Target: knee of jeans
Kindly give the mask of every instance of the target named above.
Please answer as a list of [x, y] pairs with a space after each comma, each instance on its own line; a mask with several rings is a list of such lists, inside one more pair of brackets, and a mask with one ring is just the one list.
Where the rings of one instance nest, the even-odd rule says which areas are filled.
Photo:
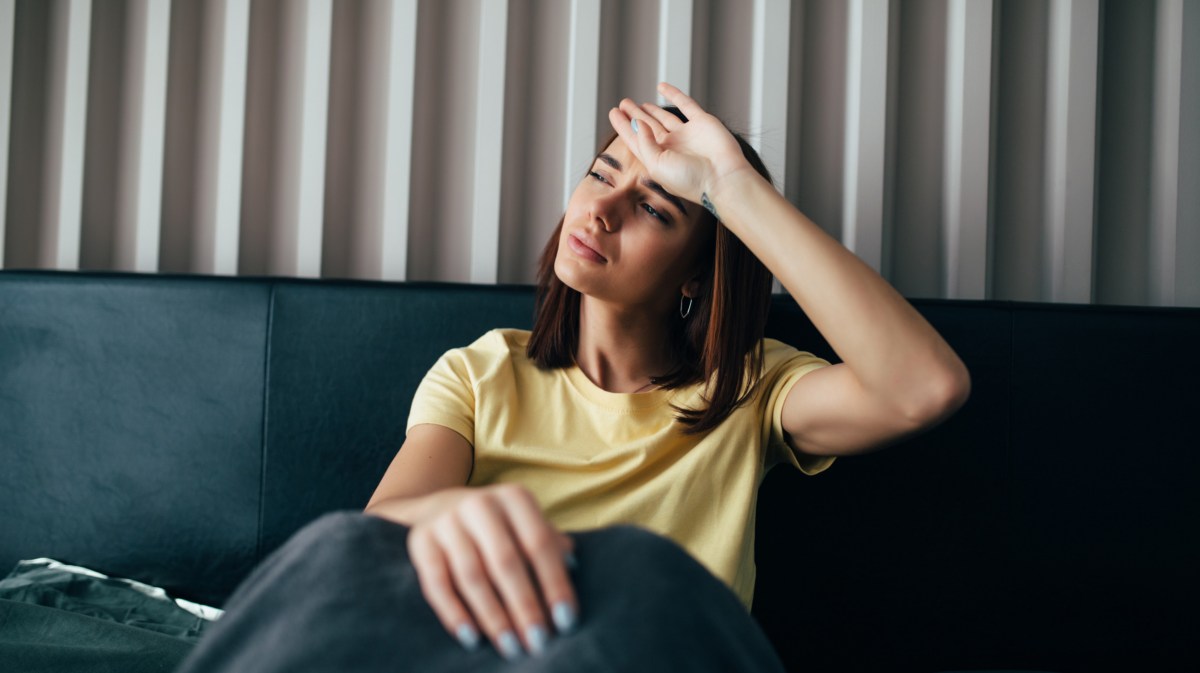
[[306, 525], [304, 529], [309, 530], [322, 535], [339, 534], [369, 525], [369, 516], [355, 510], [340, 510], [323, 514]]
[[628, 591], [615, 593], [626, 603], [633, 601], [650, 610], [668, 606], [673, 610], [685, 610], [697, 601], [703, 603], [724, 585], [678, 543], [642, 528], [630, 526], [616, 526], [598, 531], [585, 533], [577, 538], [580, 568], [590, 586], [624, 586]]
[[382, 522], [371, 516], [352, 510], [345, 510], [326, 513], [307, 524], [292, 536], [287, 546], [292, 547], [312, 548], [327, 553], [341, 549], [353, 549], [357, 540], [367, 534], [375, 526]]

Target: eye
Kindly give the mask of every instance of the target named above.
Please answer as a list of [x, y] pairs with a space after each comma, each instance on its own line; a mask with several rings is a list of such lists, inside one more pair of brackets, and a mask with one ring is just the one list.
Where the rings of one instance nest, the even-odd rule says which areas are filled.
[[664, 224], [669, 224], [670, 220], [648, 203], [641, 204], [642, 206], [647, 213]]
[[594, 171], [589, 171], [587, 175], [592, 178], [605, 184], [608, 184], [608, 180], [598, 172], [593, 170]]

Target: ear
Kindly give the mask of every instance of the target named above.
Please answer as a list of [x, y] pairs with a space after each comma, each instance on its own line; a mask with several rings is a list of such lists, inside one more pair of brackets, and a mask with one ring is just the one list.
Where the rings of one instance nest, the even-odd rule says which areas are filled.
[[693, 299], [697, 297], [700, 291], [701, 285], [701, 280], [699, 276], [696, 276], [683, 285], [681, 292], [683, 295]]

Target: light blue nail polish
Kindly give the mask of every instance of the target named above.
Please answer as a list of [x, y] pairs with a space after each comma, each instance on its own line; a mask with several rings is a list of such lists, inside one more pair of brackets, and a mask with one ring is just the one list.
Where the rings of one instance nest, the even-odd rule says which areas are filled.
[[552, 606], [552, 618], [559, 633], [567, 634], [573, 631], [576, 625], [577, 620], [577, 616], [571, 605], [565, 601], [561, 601]]
[[480, 638], [478, 633], [471, 625], [464, 623], [457, 628], [456, 637], [462, 646], [469, 651], [473, 651], [478, 647]]
[[549, 639], [549, 635], [545, 627], [538, 625], [532, 625], [526, 629], [526, 639], [531, 654], [538, 655], [543, 654]]
[[637, 119], [632, 119], [631, 121], [631, 125], [634, 132], [636, 135], [639, 131], [639, 127]]
[[522, 650], [518, 639], [513, 631], [509, 630], [500, 634], [497, 640], [497, 648], [500, 654], [507, 660], [512, 661], [522, 657]]

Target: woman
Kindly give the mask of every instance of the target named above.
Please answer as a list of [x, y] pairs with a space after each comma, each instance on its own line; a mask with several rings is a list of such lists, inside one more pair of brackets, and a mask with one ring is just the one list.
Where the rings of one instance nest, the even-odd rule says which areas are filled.
[[[479, 662], [532, 659], [553, 650], [575, 668], [651, 667], [648, 651], [665, 651], [664, 661], [719, 669], [779, 667], [746, 611], [753, 591], [753, 527], [756, 490], [766, 468], [785, 460], [813, 475], [838, 457], [877, 448], [942, 421], [966, 401], [969, 373], [947, 344], [882, 278], [805, 217], [775, 190], [754, 151], [676, 87], [663, 83], [658, 90], [677, 110], [624, 100], [608, 114], [617, 136], [603, 148], [574, 194], [543, 256], [534, 331], [498, 330], [444, 356], [427, 375], [414, 400], [407, 437], [357, 524], [343, 518], [290, 545], [292, 556], [307, 558], [349, 527], [372, 528], [350, 546], [376, 540], [406, 568], [438, 625]], [[763, 338], [772, 272], [845, 361], [837, 365]], [[420, 653], [405, 649], [407, 661], [449, 666], [448, 638], [425, 632]], [[639, 640], [629, 660], [600, 645], [611, 633]], [[678, 620], [654, 606], [686, 601], [687, 628], [664, 625]], [[627, 562], [658, 571], [604, 573]], [[577, 533], [628, 522], [662, 537], [621, 528]], [[407, 603], [418, 590], [412, 587], [381, 604]], [[557, 637], [591, 630], [591, 641]], [[258, 585], [272, 581], [260, 568]]]

